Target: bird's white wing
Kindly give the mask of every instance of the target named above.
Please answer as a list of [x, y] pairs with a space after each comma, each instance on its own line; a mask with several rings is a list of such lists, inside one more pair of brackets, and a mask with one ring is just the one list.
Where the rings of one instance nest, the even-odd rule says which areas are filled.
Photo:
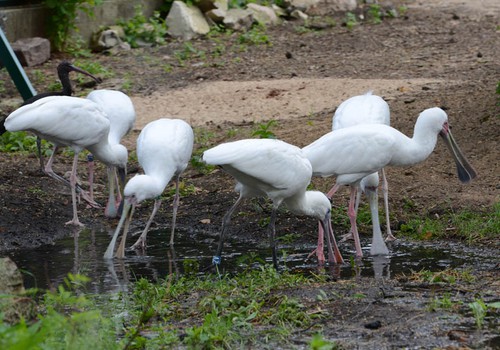
[[395, 143], [395, 138], [394, 133], [398, 133], [398, 131], [390, 127], [383, 125], [359, 125], [330, 132], [311, 144], [303, 148], [304, 155], [310, 160], [313, 168], [313, 174], [316, 176], [327, 176], [347, 174], [363, 174], [367, 175], [384, 167], [390, 161]]
[[312, 173], [312, 169], [310, 164], [302, 154], [301, 150], [297, 147], [278, 140], [264, 139], [248, 139], [222, 144], [215, 147], [204, 152], [203, 159], [206, 163], [221, 166], [240, 182], [247, 186], [255, 188], [261, 186], [263, 191], [268, 192], [272, 189], [279, 190], [288, 190], [293, 192], [297, 188], [305, 188], [309, 184]]
[[139, 161], [145, 172], [150, 175], [157, 174], [164, 174], [167, 168], [171, 170], [171, 175], [182, 172], [186, 167], [191, 157], [194, 139], [194, 135], [191, 127], [185, 122], [179, 119], [172, 119], [162, 118], [147, 124], [143, 129], [137, 141], [137, 153]]
[[379, 96], [373, 95], [370, 92], [364, 95], [354, 96], [341, 103], [335, 112], [332, 123], [332, 129], [335, 130], [361, 124], [379, 124], [390, 125], [390, 111], [389, 106], [386, 101]]
[[96, 104], [92, 101], [76, 97], [60, 96], [53, 96], [41, 99], [31, 104], [23, 106], [10, 114], [5, 123], [7, 130], [12, 131], [18, 131], [22, 130], [34, 132], [44, 138], [62, 145], [75, 145], [83, 148], [89, 145], [97, 144], [102, 139], [103, 135], [107, 135], [109, 130], [109, 122], [105, 117], [104, 111]]
[[88, 94], [87, 99], [91, 100], [101, 106], [110, 122], [110, 130], [108, 138], [110, 144], [118, 144], [123, 137], [132, 129], [136, 119], [136, 114], [134, 106], [130, 98], [125, 94], [119, 91], [113, 90], [95, 90]]

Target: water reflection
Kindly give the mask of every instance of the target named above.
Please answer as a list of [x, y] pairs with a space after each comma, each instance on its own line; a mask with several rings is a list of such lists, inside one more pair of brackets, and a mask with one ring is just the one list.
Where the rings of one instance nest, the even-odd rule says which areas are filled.
[[[72, 237], [62, 240], [51, 246], [45, 246], [32, 250], [18, 251], [8, 254], [25, 272], [25, 287], [52, 288], [62, 282], [69, 272], [82, 274], [90, 277], [92, 281], [88, 291], [92, 293], [115, 292], [127, 292], [129, 283], [143, 277], [156, 281], [172, 274], [181, 274], [187, 271], [203, 273], [211, 264], [212, 255], [215, 251], [216, 243], [209, 237], [198, 237], [194, 240], [181, 230], [176, 237], [175, 251], [168, 246], [168, 235], [165, 230], [151, 231], [147, 241], [151, 246], [142, 254], [127, 250], [126, 259], [109, 261], [102, 258], [112, 233], [87, 229], [82, 231], [75, 231]], [[464, 251], [462, 246], [458, 244], [445, 247], [422, 243], [414, 244], [399, 240], [392, 243], [390, 256], [368, 256], [369, 247], [366, 247], [366, 256], [361, 260], [348, 259], [355, 254], [349, 241], [340, 247], [347, 261], [344, 265], [318, 266], [316, 262], [305, 260], [308, 254], [314, 247], [314, 242], [310, 245], [279, 247], [282, 254], [280, 264], [288, 269], [304, 273], [316, 273], [325, 274], [335, 280], [340, 278], [373, 277], [377, 279], [388, 279], [397, 274], [425, 269], [434, 271], [467, 265], [472, 260], [496, 261], [494, 257], [485, 255], [480, 257], [471, 252]], [[234, 273], [250, 268], [263, 262], [271, 263], [269, 249], [242, 243], [233, 243], [226, 246], [220, 273]], [[369, 237], [366, 237], [363, 246], [369, 245]], [[192, 242], [213, 242], [194, 244]]]

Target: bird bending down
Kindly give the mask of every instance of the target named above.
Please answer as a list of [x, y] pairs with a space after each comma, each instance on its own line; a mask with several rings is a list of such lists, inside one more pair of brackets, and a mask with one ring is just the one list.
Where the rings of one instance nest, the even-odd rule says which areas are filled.
[[[121, 140], [132, 128], [136, 119], [136, 113], [131, 99], [125, 94], [119, 91], [111, 90], [95, 90], [87, 95], [87, 99], [91, 100], [99, 105], [102, 109], [110, 122], [110, 130], [108, 136], [108, 141], [112, 148], [117, 152], [127, 152], [126, 147], [120, 144]], [[122, 191], [125, 181], [126, 171], [117, 175], [116, 167], [110, 165], [107, 169], [109, 194], [107, 204], [105, 208], [105, 216], [112, 218], [118, 216], [118, 207], [121, 202], [122, 196]], [[92, 159], [89, 163], [89, 178], [90, 196], [93, 200], [93, 183], [94, 163]]]
[[248, 139], [222, 144], [203, 152], [203, 161], [208, 164], [220, 166], [223, 170], [235, 178], [237, 182], [235, 189], [239, 194], [239, 198], [224, 216], [222, 226], [219, 243], [216, 254], [213, 259], [214, 264], [220, 264], [224, 236], [228, 229], [232, 214], [241, 203], [244, 198], [255, 197], [267, 197], [271, 199], [273, 206], [268, 231], [274, 266], [278, 267], [275, 242], [274, 240], [277, 209], [283, 203], [293, 214], [311, 216], [318, 220], [326, 233], [329, 251], [329, 263], [342, 263], [343, 259], [334, 240], [331, 224], [331, 204], [324, 194], [318, 191], [306, 191], [312, 177], [312, 170], [310, 162], [306, 159], [299, 148], [279, 140], [267, 139]]
[[[379, 96], [373, 95], [371, 91], [366, 94], [352, 97], [341, 103], [335, 112], [332, 121], [332, 130], [336, 130], [357, 125], [366, 124], [379, 124], [390, 125], [390, 109], [388, 104]], [[351, 197], [356, 196], [355, 203], [349, 202], [349, 208], [348, 213], [351, 222], [356, 219], [361, 193], [364, 191], [369, 199], [372, 222], [376, 219], [378, 223], [378, 203], [374, 202], [378, 199], [378, 194], [379, 176], [377, 172], [367, 176], [362, 179], [357, 187], [351, 186]], [[384, 255], [390, 253], [381, 236], [380, 227], [373, 226], [373, 235], [371, 249], [371, 255]], [[387, 239], [391, 241], [395, 239], [391, 232], [390, 225], [388, 199], [388, 187], [384, 169], [382, 167], [382, 186], [385, 208], [387, 231]], [[351, 224], [351, 230], [348, 236], [354, 237], [353, 233], [354, 229]], [[334, 192], [330, 192], [326, 195], [331, 198]]]
[[127, 152], [119, 154], [115, 153], [108, 142], [109, 122], [103, 110], [96, 104], [89, 100], [75, 97], [63, 96], [52, 96], [38, 100], [31, 104], [23, 106], [9, 115], [5, 123], [7, 130], [12, 131], [31, 131], [41, 138], [52, 142], [57, 146], [69, 146], [75, 152], [70, 180], [73, 209], [73, 219], [66, 224], [83, 226], [78, 219], [76, 197], [76, 178], [78, 155], [83, 149], [87, 149], [107, 165], [112, 165], [123, 169], [127, 162]]
[[144, 171], [145, 175], [137, 175], [129, 180], [124, 189], [124, 203], [122, 215], [109, 245], [104, 255], [105, 260], [113, 258], [117, 237], [124, 224], [124, 230], [121, 241], [115, 256], [122, 259], [125, 254], [125, 243], [129, 225], [136, 205], [147, 199], [156, 198], [152, 213], [140, 237], [133, 246], [133, 248], [145, 248], [148, 230], [161, 203], [160, 196], [172, 178], [175, 178], [176, 190], [173, 205], [173, 214], [170, 244], [173, 245], [177, 211], [179, 203], [179, 177], [186, 168], [191, 157], [194, 139], [193, 129], [183, 120], [162, 118], [147, 124], [141, 132], [137, 140], [137, 158]]
[[[337, 181], [333, 189], [333, 193], [342, 185], [358, 186], [362, 178], [388, 166], [407, 166], [414, 165], [423, 161], [430, 155], [435, 147], [438, 135], [440, 135], [450, 150], [455, 161], [460, 181], [467, 183], [476, 177], [476, 172], [463, 155], [451, 134], [447, 115], [442, 109], [435, 107], [423, 111], [419, 116], [415, 125], [413, 137], [410, 138], [390, 126], [380, 124], [366, 125], [359, 125], [333, 131], [323, 136], [309, 145], [303, 148], [304, 155], [311, 161], [314, 176], [337, 176]], [[356, 257], [362, 257], [355, 220], [351, 222], [355, 229], [353, 234], [358, 243], [356, 249]], [[351, 201], [355, 200], [351, 192]], [[323, 241], [323, 237], [319, 237], [318, 241]]]

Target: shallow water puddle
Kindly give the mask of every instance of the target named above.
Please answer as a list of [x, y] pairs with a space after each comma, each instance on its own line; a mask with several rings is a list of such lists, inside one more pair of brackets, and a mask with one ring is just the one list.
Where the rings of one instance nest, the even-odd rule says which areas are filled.
[[[76, 237], [69, 237], [49, 246], [45, 246], [35, 249], [7, 253], [25, 273], [24, 277], [26, 287], [50, 288], [59, 284], [70, 273], [79, 273], [90, 277], [92, 281], [88, 287], [88, 292], [99, 293], [126, 290], [129, 282], [143, 277], [153, 280], [165, 278], [171, 273], [215, 271], [211, 266], [212, 256], [216, 249], [217, 242], [203, 243], [212, 239], [196, 239], [197, 243], [182, 232], [176, 232], [175, 252], [168, 245], [169, 234], [163, 230], [151, 231], [148, 235], [148, 248], [146, 254], [142, 256], [133, 251], [126, 251], [126, 259], [109, 261], [103, 259], [103, 254], [111, 237], [105, 232], [84, 230]], [[279, 246], [280, 265], [292, 270], [307, 273], [330, 273], [336, 278], [351, 278], [357, 275], [390, 278], [403, 273], [407, 274], [424, 269], [432, 271], [438, 271], [448, 268], [487, 266], [494, 266], [496, 259], [494, 253], [465, 247], [461, 243], [411, 242], [399, 240], [390, 244], [391, 256], [369, 256], [369, 237], [364, 237], [362, 244], [365, 248], [365, 256], [359, 263], [353, 260], [354, 253], [351, 241], [339, 246], [347, 263], [340, 266], [326, 267], [319, 267], [314, 259], [305, 260], [309, 253], [314, 249], [314, 245], [303, 246], [285, 245]], [[233, 243], [225, 245], [221, 268], [221, 272], [234, 273], [250, 268], [262, 262], [271, 263], [270, 249], [247, 243]], [[129, 246], [135, 240], [129, 237]]]

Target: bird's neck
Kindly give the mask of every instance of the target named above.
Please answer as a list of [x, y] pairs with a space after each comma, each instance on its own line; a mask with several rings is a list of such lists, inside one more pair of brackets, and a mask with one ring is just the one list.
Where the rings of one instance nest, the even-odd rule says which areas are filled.
[[305, 191], [297, 193], [293, 196], [286, 198], [283, 202], [288, 209], [293, 213], [297, 215], [303, 215], [318, 218], [325, 215], [319, 213], [317, 208], [315, 199], [310, 195], [313, 191]]
[[60, 74], [59, 77], [61, 82], [62, 88], [62, 95], [69, 96], [71, 96], [73, 91], [72, 90], [70, 79], [68, 74]]
[[[117, 145], [111, 146], [106, 140], [102, 142], [88, 147], [86, 148], [98, 159], [108, 165], [117, 166], [125, 166], [127, 157], [127, 152], [123, 145]], [[115, 146], [122, 146], [119, 148]]]
[[398, 155], [393, 157], [390, 165], [397, 165], [402, 166], [409, 165], [413, 165], [423, 161], [431, 154], [435, 147], [437, 140], [437, 134], [433, 131], [421, 126], [417, 123], [415, 126], [413, 137], [411, 139], [406, 137], [402, 138], [398, 146], [399, 150]]
[[152, 176], [144, 174], [145, 175], [140, 175], [148, 178], [147, 185], [145, 186], [143, 190], [146, 194], [146, 198], [156, 198], [160, 196], [163, 192], [168, 182], [166, 183], [159, 178]]

